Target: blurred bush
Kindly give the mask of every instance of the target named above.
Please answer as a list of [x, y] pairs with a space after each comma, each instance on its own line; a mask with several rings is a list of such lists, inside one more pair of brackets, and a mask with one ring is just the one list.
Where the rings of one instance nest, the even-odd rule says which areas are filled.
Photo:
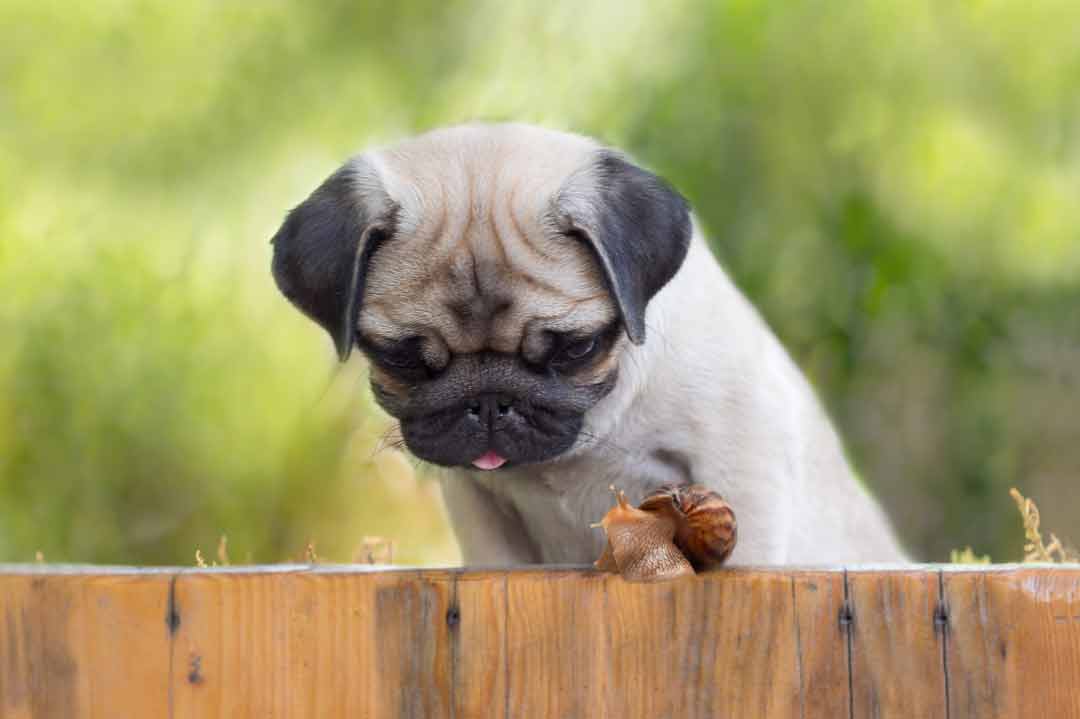
[[883, 498], [910, 545], [924, 558], [945, 560], [950, 548], [969, 545], [1000, 560], [1020, 558], [1023, 534], [1006, 491], [1013, 483], [1040, 501], [1046, 524], [1068, 530], [1080, 515], [1080, 271], [1080, 5], [1067, 1], [827, 2], [694, 1], [519, 4], [489, 1], [241, 4], [108, 1], [84, 5], [4, 0], [0, 20], [9, 32], [0, 54], [0, 558], [110, 562], [189, 563], [227, 532], [233, 561], [296, 557], [313, 538], [322, 557], [348, 560], [365, 535], [395, 536], [402, 562], [454, 562], [457, 553], [441, 518], [435, 485], [392, 452], [376, 452], [388, 423], [372, 406], [359, 360], [337, 368], [328, 339], [280, 298], [268, 277], [269, 239], [284, 213], [349, 154], [370, 144], [443, 124], [472, 119], [516, 119], [582, 131], [625, 147], [685, 190], [720, 256], [810, 375], [833, 413], [866, 482]]

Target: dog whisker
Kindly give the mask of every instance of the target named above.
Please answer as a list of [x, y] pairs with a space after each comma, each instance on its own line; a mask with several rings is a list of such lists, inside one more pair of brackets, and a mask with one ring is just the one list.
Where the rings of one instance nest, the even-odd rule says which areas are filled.
[[389, 449], [401, 450], [405, 445], [405, 441], [400, 428], [400, 424], [395, 423], [390, 426], [382, 433], [371, 454], [374, 456]]
[[615, 452], [624, 456], [631, 456], [631, 451], [619, 445], [609, 438], [600, 436], [586, 430], [582, 430], [578, 435], [591, 442], [591, 446], [614, 450]]

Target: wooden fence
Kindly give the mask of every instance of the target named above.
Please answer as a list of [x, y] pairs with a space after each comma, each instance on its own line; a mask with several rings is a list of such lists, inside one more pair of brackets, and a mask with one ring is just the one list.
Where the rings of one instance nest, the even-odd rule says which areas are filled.
[[663, 584], [629, 584], [615, 576], [578, 569], [552, 568], [513, 571], [373, 570], [356, 567], [270, 567], [205, 570], [158, 570], [0, 566], [0, 717], [126, 718], [193, 717], [778, 717], [1031, 718], [1080, 717], [1080, 567], [1024, 566], [995, 566], [981, 571], [922, 565], [908, 570], [728, 570]]

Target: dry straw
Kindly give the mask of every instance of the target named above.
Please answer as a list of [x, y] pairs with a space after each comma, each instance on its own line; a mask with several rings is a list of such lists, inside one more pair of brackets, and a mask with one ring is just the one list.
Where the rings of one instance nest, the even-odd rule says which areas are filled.
[[1025, 533], [1024, 562], [1073, 562], [1080, 561], [1080, 554], [1073, 550], [1067, 549], [1053, 532], [1049, 534], [1050, 542], [1045, 544], [1040, 529], [1040, 516], [1039, 511], [1033, 500], [1024, 497], [1016, 488], [1011, 488], [1010, 494], [1014, 500], [1022, 516]]

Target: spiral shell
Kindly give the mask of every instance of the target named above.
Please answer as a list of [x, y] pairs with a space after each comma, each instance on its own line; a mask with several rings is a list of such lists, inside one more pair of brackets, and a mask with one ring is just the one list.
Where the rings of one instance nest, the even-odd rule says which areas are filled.
[[698, 572], [717, 567], [728, 559], [737, 542], [737, 521], [731, 506], [718, 494], [699, 484], [684, 487], [664, 488], [647, 497], [640, 505], [640, 509], [676, 517], [676, 528], [674, 542]]

